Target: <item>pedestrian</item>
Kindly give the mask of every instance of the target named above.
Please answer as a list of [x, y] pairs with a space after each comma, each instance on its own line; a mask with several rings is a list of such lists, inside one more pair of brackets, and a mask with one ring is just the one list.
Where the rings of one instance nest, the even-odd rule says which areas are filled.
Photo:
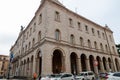
[[36, 80], [37, 76], [37, 74], [35, 72], [33, 75], [33, 79]]

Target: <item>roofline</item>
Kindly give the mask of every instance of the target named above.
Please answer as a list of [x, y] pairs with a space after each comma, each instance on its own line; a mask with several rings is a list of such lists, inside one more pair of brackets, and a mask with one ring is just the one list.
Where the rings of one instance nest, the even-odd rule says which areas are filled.
[[94, 24], [95, 25], [100, 27], [106, 30], [111, 32], [112, 34], [113, 32], [113, 31], [109, 29], [107, 29], [107, 28], [100, 25], [96, 23], [91, 20], [88, 19], [84, 17], [79, 14], [78, 14], [67, 8], [56, 3], [51, 1], [52, 0], [48, 0], [48, 1], [53, 3], [59, 6], [60, 7], [61, 7], [71, 13], [75, 15], [76, 16], [81, 18]]

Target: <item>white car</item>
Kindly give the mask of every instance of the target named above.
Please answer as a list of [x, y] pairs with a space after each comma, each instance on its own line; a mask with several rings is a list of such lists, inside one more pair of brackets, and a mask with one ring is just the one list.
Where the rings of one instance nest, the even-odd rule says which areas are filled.
[[77, 75], [76, 76], [76, 80], [95, 80], [95, 76], [93, 72], [91, 71], [84, 71], [86, 72], [81, 72]]
[[109, 74], [106, 79], [107, 80], [120, 80], [120, 72], [115, 72], [113, 73], [109, 73]]
[[43, 78], [40, 79], [42, 80], [75, 80], [73, 75], [68, 73], [62, 73], [58, 74], [52, 74]]

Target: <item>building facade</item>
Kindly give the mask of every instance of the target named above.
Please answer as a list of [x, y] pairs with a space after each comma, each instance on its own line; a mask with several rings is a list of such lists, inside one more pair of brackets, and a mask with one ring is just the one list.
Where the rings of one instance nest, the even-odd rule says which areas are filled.
[[9, 60], [9, 56], [4, 55], [0, 55], [0, 76], [6, 76], [7, 74], [8, 66]]
[[12, 46], [10, 51], [14, 54], [14, 58], [11, 64], [12, 68], [11, 70], [11, 74], [15, 75], [28, 76], [32, 76], [35, 71], [38, 75], [43, 75], [55, 73], [65, 72], [69, 73], [76, 74], [82, 71], [94, 71], [97, 75], [98, 73], [99, 72], [120, 71], [120, 66], [119, 57], [117, 53], [113, 36], [113, 32], [109, 29], [107, 25], [106, 26], [102, 26], [79, 15], [66, 8], [66, 7], [57, 0], [42, 0], [40, 5], [35, 14], [35, 15], [31, 21], [25, 29], [22, 27], [19, 35], [14, 45]]

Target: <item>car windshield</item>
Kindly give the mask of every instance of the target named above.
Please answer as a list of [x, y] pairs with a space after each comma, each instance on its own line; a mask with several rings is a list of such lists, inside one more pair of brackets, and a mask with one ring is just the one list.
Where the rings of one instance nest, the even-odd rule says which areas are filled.
[[79, 76], [84, 76], [84, 73], [80, 73], [80, 74], [77, 75]]
[[51, 78], [57, 78], [61, 76], [60, 74], [54, 74], [49, 76]]

